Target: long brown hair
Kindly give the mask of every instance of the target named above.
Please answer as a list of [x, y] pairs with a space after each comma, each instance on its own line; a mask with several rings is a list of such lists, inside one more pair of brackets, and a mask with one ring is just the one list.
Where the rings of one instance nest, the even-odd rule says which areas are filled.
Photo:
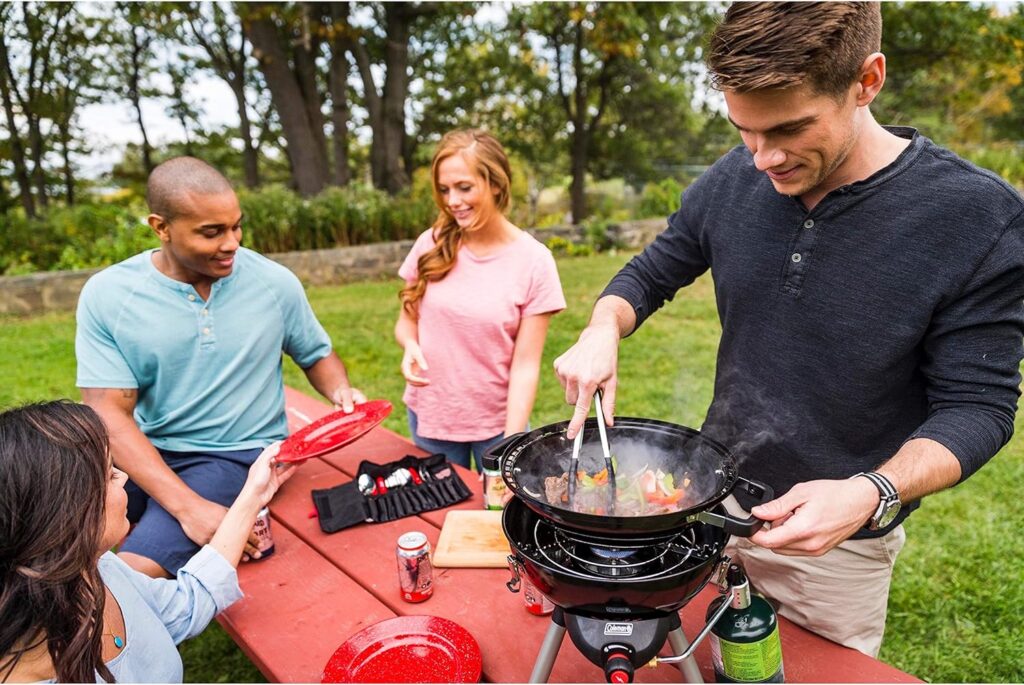
[[0, 681], [6, 681], [24, 654], [45, 641], [59, 682], [95, 682], [97, 672], [108, 683], [114, 678], [102, 660], [101, 642], [106, 590], [98, 571], [97, 558], [103, 536], [105, 499], [108, 472], [106, 430], [93, 409], [64, 400], [22, 407], [0, 413], [0, 638]]
[[501, 144], [491, 134], [478, 129], [452, 130], [442, 138], [434, 155], [431, 166], [433, 198], [440, 212], [432, 227], [435, 246], [418, 258], [418, 273], [416, 282], [402, 289], [399, 295], [404, 310], [415, 319], [417, 312], [417, 304], [426, 291], [427, 282], [442, 280], [455, 265], [463, 231], [449, 210], [440, 190], [438, 179], [440, 163], [456, 154], [461, 154], [468, 166], [485, 181], [486, 187], [497, 191], [494, 197], [497, 211], [504, 214], [510, 203], [511, 170], [508, 158]]

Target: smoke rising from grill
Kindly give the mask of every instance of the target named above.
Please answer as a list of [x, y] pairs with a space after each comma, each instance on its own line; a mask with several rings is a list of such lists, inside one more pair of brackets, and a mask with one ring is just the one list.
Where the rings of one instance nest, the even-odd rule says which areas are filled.
[[722, 372], [717, 379], [715, 396], [702, 429], [703, 433], [726, 446], [732, 453], [743, 474], [743, 463], [755, 455], [764, 454], [772, 445], [791, 441], [799, 427], [798, 419], [788, 411], [781, 409], [786, 403], [772, 400], [767, 388], [752, 383], [749, 376], [744, 376], [733, 369]]

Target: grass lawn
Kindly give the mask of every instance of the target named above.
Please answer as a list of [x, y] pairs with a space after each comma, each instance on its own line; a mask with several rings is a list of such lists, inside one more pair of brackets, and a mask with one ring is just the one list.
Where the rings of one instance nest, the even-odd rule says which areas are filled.
[[[960, 487], [928, 498], [907, 523], [908, 541], [895, 570], [883, 660], [926, 680], [934, 682], [1024, 682], [1024, 646], [1020, 621], [1024, 614], [1022, 509], [1017, 484], [1024, 483], [1024, 441], [1017, 437], [985, 468]], [[711, 397], [716, 348], [720, 332], [709, 278], [702, 278], [624, 343], [621, 350], [618, 413], [699, 426]], [[398, 306], [396, 280], [309, 290], [310, 301], [348, 365], [353, 382], [371, 397], [385, 397], [401, 406], [400, 352], [391, 335]], [[55, 397], [79, 397], [74, 385], [73, 315], [61, 314], [24, 319], [0, 318], [0, 374], [8, 380], [0, 389], [0, 407]], [[560, 260], [559, 266], [569, 308], [553, 320], [544, 358], [540, 390], [531, 423], [535, 426], [565, 419], [570, 415], [550, 366], [554, 358], [572, 344], [587, 318], [594, 298], [630, 255], [622, 254]], [[182, 647], [187, 682], [261, 682], [263, 678], [216, 625]], [[286, 382], [312, 392], [298, 369], [286, 359]], [[408, 435], [403, 411], [397, 411], [385, 422], [389, 428]]]

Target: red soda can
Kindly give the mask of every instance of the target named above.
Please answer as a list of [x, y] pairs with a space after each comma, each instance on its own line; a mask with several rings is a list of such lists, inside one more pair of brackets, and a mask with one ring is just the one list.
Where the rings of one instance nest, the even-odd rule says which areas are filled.
[[399, 537], [397, 551], [397, 561], [401, 595], [406, 602], [416, 603], [424, 601], [430, 597], [433, 591], [432, 580], [433, 571], [430, 556], [430, 546], [425, 534], [418, 532], [408, 532]]
[[524, 575], [522, 578], [522, 589], [526, 610], [531, 613], [537, 615], [547, 615], [552, 613], [555, 605]]
[[269, 508], [264, 507], [258, 512], [254, 526], [254, 532], [258, 540], [258, 549], [262, 555], [257, 559], [264, 559], [272, 555], [275, 549], [271, 528], [271, 524]]

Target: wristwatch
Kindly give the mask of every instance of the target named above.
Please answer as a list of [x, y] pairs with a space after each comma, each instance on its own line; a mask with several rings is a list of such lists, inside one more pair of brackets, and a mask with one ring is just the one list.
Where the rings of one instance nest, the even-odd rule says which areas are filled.
[[898, 491], [886, 477], [876, 472], [860, 472], [851, 478], [864, 477], [873, 483], [880, 493], [880, 500], [878, 506], [866, 525], [869, 530], [876, 530], [885, 528], [895, 519], [901, 508], [901, 503]]

